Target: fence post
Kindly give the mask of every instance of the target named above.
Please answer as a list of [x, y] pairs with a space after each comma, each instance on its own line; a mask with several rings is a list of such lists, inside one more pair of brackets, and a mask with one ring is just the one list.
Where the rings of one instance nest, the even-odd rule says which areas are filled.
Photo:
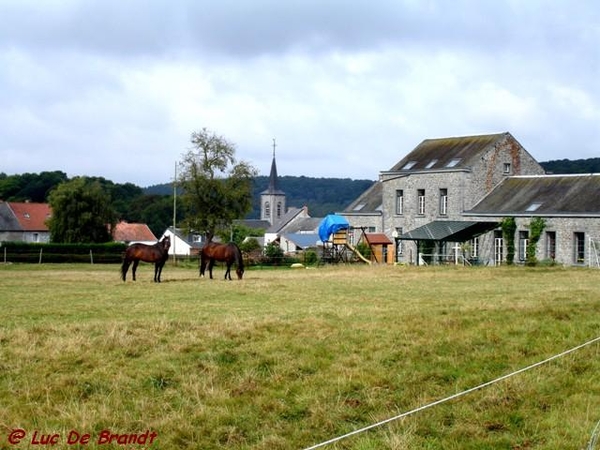
[[93, 253], [91, 248], [90, 251], [90, 260], [92, 265], [94, 264], [93, 259]]
[[42, 260], [43, 248], [40, 248], [39, 263], [40, 265], [42, 262]]

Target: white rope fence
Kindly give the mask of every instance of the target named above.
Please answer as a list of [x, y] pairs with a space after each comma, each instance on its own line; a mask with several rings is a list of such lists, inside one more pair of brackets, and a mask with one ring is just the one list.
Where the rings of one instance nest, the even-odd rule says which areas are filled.
[[600, 421], [599, 421], [594, 429], [586, 450], [594, 450], [600, 434]]
[[304, 449], [305, 450], [313, 450], [339, 441], [344, 439], [367, 431], [427, 409], [471, 393], [532, 369], [569, 354], [600, 341], [600, 336], [580, 345], [548, 358], [542, 361], [533, 364], [508, 374], [453, 395], [416, 408], [407, 412], [395, 416], [365, 427], [331, 439]]

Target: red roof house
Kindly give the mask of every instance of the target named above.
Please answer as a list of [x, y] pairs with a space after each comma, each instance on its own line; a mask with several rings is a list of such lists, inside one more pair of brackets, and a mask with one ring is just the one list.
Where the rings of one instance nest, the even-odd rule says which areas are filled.
[[158, 240], [156, 237], [147, 225], [142, 223], [130, 223], [122, 221], [117, 223], [113, 233], [113, 239], [117, 242], [123, 242], [127, 244], [138, 243], [154, 244]]
[[15, 202], [6, 202], [0, 201], [0, 241], [46, 242], [50, 240], [50, 234], [46, 222], [50, 217], [52, 212], [49, 205], [45, 203]]

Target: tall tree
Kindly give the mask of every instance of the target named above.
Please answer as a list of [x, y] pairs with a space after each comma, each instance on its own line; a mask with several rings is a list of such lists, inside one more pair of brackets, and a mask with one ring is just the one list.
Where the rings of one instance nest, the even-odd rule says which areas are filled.
[[203, 128], [200, 132], [194, 132], [191, 136], [192, 149], [185, 153], [179, 165], [181, 169], [179, 179], [183, 193], [182, 200], [187, 210], [186, 226], [191, 230], [204, 234], [210, 239], [218, 231], [230, 226], [234, 219], [242, 218], [252, 209], [252, 194], [253, 178], [258, 174], [257, 170], [245, 161], [237, 161], [235, 157], [235, 146], [224, 138]]
[[111, 203], [110, 195], [104, 190], [100, 182], [86, 177], [75, 177], [69, 181], [61, 184], [49, 194], [49, 203], [52, 209], [52, 215], [48, 223], [52, 242], [71, 243], [100, 243], [112, 241], [112, 231], [116, 223], [116, 215]]

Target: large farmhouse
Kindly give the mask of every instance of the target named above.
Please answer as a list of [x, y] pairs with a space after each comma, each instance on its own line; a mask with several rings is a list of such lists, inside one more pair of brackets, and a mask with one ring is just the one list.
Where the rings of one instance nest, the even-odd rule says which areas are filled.
[[379, 180], [342, 212], [354, 230], [384, 233], [395, 241], [395, 250], [386, 261], [417, 264], [446, 260], [455, 260], [459, 255], [489, 266], [506, 261], [507, 246], [499, 224], [506, 218], [514, 218], [517, 226], [515, 234], [516, 262], [524, 260], [532, 218], [543, 218], [545, 226], [536, 250], [538, 260], [546, 259], [569, 265], [596, 264], [595, 242], [600, 239], [600, 174], [580, 175], [546, 175], [543, 169], [509, 132], [497, 134], [425, 140], [389, 170], [380, 172]]

